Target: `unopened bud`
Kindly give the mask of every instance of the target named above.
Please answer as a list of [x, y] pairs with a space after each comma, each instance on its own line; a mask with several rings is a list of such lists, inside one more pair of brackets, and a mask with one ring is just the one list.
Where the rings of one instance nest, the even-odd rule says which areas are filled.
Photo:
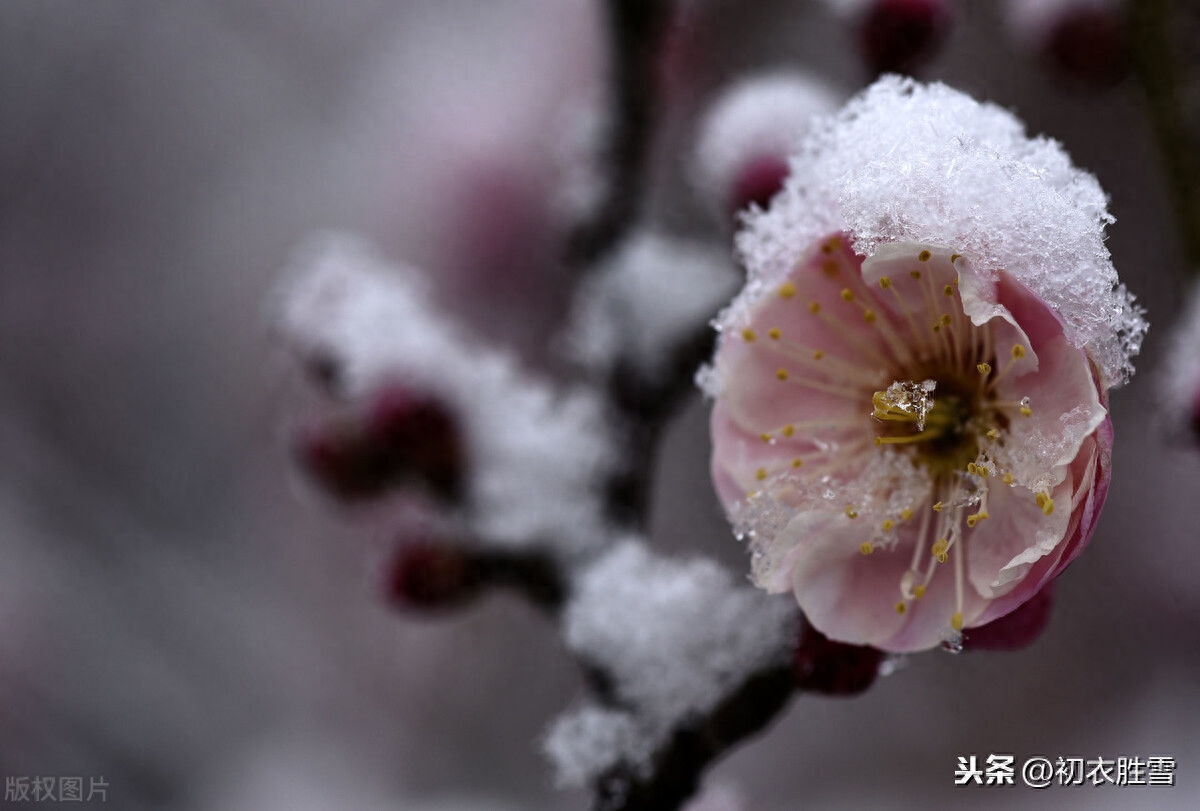
[[1038, 591], [1033, 597], [1012, 612], [989, 623], [975, 628], [966, 629], [963, 633], [963, 650], [1000, 650], [1005, 651], [1018, 650], [1029, 646], [1041, 635], [1048, 623], [1054, 603], [1054, 585], [1052, 581]]
[[296, 451], [302, 465], [320, 484], [339, 497], [351, 500], [375, 497], [392, 487], [421, 483], [443, 498], [453, 498], [460, 492], [464, 466], [461, 438], [455, 422], [447, 410], [437, 401], [400, 387], [391, 387], [380, 392], [370, 405], [367, 414], [335, 418], [301, 428], [295, 440]]
[[1060, 73], [1095, 85], [1110, 85], [1127, 75], [1130, 65], [1130, 46], [1128, 26], [1121, 0], [1009, 0], [1004, 8], [1008, 24], [1016, 39]]
[[806, 622], [802, 627], [793, 659], [793, 672], [797, 688], [804, 691], [836, 696], [850, 696], [859, 694], [867, 690], [877, 678], [884, 654], [881, 650], [870, 646], [848, 644], [831, 640]]
[[480, 593], [483, 580], [481, 570], [470, 553], [460, 548], [446, 544], [422, 541], [405, 543], [396, 550], [385, 571], [383, 587], [388, 601], [399, 608], [429, 610], [456, 608], [466, 604]]
[[861, 16], [858, 29], [860, 49], [869, 69], [876, 75], [892, 72], [911, 75], [934, 58], [947, 38], [954, 18], [948, 0], [875, 0]]

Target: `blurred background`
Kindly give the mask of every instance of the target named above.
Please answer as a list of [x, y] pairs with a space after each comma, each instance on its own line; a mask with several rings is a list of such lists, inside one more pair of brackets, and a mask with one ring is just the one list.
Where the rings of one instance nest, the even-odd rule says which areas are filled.
[[[287, 420], [304, 411], [265, 324], [268, 295], [294, 244], [314, 229], [350, 227], [435, 276], [444, 304], [492, 340], [510, 342], [534, 365], [550, 365], [567, 290], [556, 238], [570, 206], [571, 146], [602, 93], [604, 53], [598, 9], [591, 1], [312, 0], [308, 2], [5, 0], [0, 6], [0, 776], [103, 776], [109, 808], [184, 811], [271, 809], [581, 809], [587, 795], [556, 790], [538, 748], [544, 726], [584, 690], [549, 621], [511, 595], [493, 594], [463, 612], [436, 618], [400, 615], [379, 601], [368, 579], [372, 531], [296, 482], [283, 436]], [[750, 809], [931, 807], [1193, 808], [1200, 804], [1200, 548], [1193, 507], [1200, 455], [1164, 429], [1153, 374], [1186, 287], [1185, 265], [1138, 86], [1128, 80], [1101, 90], [1055, 76], [1003, 35], [995, 3], [961, 3], [960, 25], [924, 74], [1016, 111], [1032, 131], [1056, 137], [1113, 197], [1109, 246], [1119, 273], [1147, 308], [1153, 326], [1133, 382], [1111, 398], [1117, 434], [1109, 502], [1092, 547], [1059, 582], [1057, 613], [1042, 640], [1020, 654], [917, 655], [861, 699], [800, 698], [767, 734], [736, 751], [709, 775]], [[851, 93], [869, 80], [845, 29], [819, 4], [777, 0], [693, 0], [673, 56], [648, 218], [675, 233], [717, 234], [685, 181], [693, 124], [720, 86], [750, 70], [800, 65]], [[654, 541], [666, 551], [709, 554], [741, 572], [747, 564], [714, 499], [707, 475], [707, 409], [697, 394], [672, 427], [655, 475]], [[1176, 788], [953, 787], [957, 755], [1174, 756]]]

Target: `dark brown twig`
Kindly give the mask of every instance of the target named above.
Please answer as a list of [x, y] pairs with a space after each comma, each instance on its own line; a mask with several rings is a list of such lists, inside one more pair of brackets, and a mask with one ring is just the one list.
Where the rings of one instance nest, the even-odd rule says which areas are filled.
[[599, 158], [608, 171], [601, 199], [589, 217], [577, 225], [567, 242], [567, 262], [575, 267], [585, 268], [593, 264], [617, 244], [638, 214], [657, 116], [658, 89], [657, 60], [670, 12], [670, 0], [606, 0], [605, 7], [610, 45], [610, 105], [605, 142]]
[[1135, 64], [1159, 147], [1186, 255], [1193, 272], [1200, 271], [1200, 143], [1189, 129], [1187, 113], [1183, 103], [1183, 82], [1178, 35], [1181, 25], [1179, 4], [1171, 0], [1135, 0], [1129, 4]]

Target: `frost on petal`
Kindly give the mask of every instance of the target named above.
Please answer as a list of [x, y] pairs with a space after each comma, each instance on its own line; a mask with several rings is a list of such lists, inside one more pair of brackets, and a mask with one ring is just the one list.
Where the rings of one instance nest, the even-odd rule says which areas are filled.
[[561, 390], [521, 369], [513, 355], [481, 344], [435, 311], [423, 278], [411, 268], [389, 265], [366, 243], [354, 237], [334, 234], [315, 238], [298, 251], [275, 300], [274, 323], [286, 342], [306, 361], [314, 358], [336, 370], [335, 385], [342, 396], [361, 399], [395, 380], [416, 391], [426, 391], [450, 405], [462, 423], [470, 469], [468, 476], [468, 520], [480, 539], [507, 545], [547, 544], [568, 555], [601, 542], [605, 534], [598, 491], [605, 471], [614, 463], [609, 431], [600, 399], [586, 389]]
[[941, 84], [924, 85], [893, 76], [881, 79], [850, 102], [839, 114], [816, 121], [792, 161], [792, 174], [768, 211], [751, 215], [736, 244], [752, 281], [721, 321], [730, 325], [768, 288], [784, 279], [805, 249], [827, 233], [847, 232], [858, 254], [868, 256], [884, 243], [910, 241], [941, 245], [969, 257], [975, 273], [986, 283], [1002, 269], [1054, 310], [1071, 345], [1086, 350], [1101, 371], [1105, 386], [1122, 384], [1132, 372], [1131, 358], [1138, 352], [1147, 325], [1141, 311], [1114, 271], [1104, 240], [1104, 227], [1112, 222], [1105, 195], [1093, 175], [1075, 168], [1059, 143], [1044, 137], [1028, 138], [1018, 118], [993, 104], [981, 104]]
[[672, 728], [683, 718], [712, 709], [726, 693], [756, 671], [787, 660], [795, 633], [794, 606], [787, 600], [777, 600], [735, 582], [727, 571], [707, 560], [680, 561], [656, 556], [638, 542], [631, 540], [618, 545], [584, 571], [564, 615], [564, 634], [569, 649], [612, 674], [616, 701], [635, 710], [648, 732], [655, 734]]
[[829, 87], [800, 72], [780, 72], [745, 79], [725, 91], [706, 113], [701, 123], [692, 166], [693, 184], [722, 219], [728, 210], [741, 208], [762, 195], [737, 192], [755, 178], [747, 177], [757, 164], [762, 170], [766, 162], [779, 161], [786, 175], [786, 163], [814, 116], [832, 114], [841, 100]]
[[699, 330], [736, 289], [740, 277], [724, 252], [695, 242], [643, 231], [628, 239], [578, 290], [567, 340], [570, 354], [587, 368], [605, 374], [618, 364], [626, 364], [648, 379], [662, 374], [680, 346]]

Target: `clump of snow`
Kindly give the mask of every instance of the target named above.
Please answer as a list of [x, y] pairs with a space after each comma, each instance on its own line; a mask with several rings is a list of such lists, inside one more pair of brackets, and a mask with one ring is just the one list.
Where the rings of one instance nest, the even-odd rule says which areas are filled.
[[547, 733], [543, 745], [543, 750], [555, 769], [556, 783], [561, 787], [584, 787], [618, 765], [647, 766], [654, 750], [661, 742], [652, 730], [646, 730], [635, 714], [625, 710], [601, 707], [589, 703], [556, 719]]
[[1167, 354], [1159, 375], [1158, 386], [1161, 392], [1164, 412], [1172, 426], [1191, 426], [1200, 407], [1200, 284], [1194, 284], [1188, 296], [1188, 300], [1173, 329]]
[[711, 711], [731, 690], [757, 671], [788, 660], [796, 632], [796, 611], [791, 601], [775, 599], [735, 581], [727, 571], [709, 560], [682, 561], [657, 556], [635, 539], [620, 543], [580, 571], [574, 594], [563, 613], [563, 632], [568, 648], [586, 662], [601, 668], [612, 679], [614, 707], [584, 706], [557, 719], [547, 736], [544, 748], [556, 768], [561, 784], [584, 785], [619, 764], [636, 769], [648, 769], [651, 758], [683, 720]]
[[298, 251], [276, 299], [274, 322], [286, 341], [304, 358], [319, 358], [337, 368], [336, 386], [345, 397], [362, 398], [385, 384], [400, 382], [445, 400], [462, 423], [470, 466], [467, 519], [482, 541], [514, 546], [540, 542], [567, 554], [600, 544], [606, 533], [601, 513], [600, 490], [605, 473], [614, 465], [614, 453], [602, 400], [588, 388], [561, 390], [521, 369], [512, 354], [478, 343], [432, 306], [427, 283], [415, 269], [387, 264], [368, 243], [350, 235], [330, 234], [312, 239]]
[[776, 156], [784, 160], [794, 152], [812, 119], [835, 111], [843, 98], [822, 82], [796, 70], [766, 74], [744, 79], [726, 90], [712, 105], [700, 123], [692, 170], [693, 184], [714, 210], [722, 215], [741, 172], [756, 158]]
[[689, 716], [710, 712], [726, 694], [753, 673], [784, 660], [790, 653], [795, 632], [795, 609], [789, 600], [773, 599], [746, 585], [735, 583], [729, 572], [709, 560], [682, 561], [657, 556], [636, 540], [626, 540], [612, 549], [582, 572], [563, 616], [564, 637], [569, 648], [583, 660], [600, 666], [612, 677], [615, 701], [635, 711], [644, 731], [655, 740]]
[[704, 326], [706, 322], [737, 289], [741, 278], [727, 253], [699, 243], [644, 231], [635, 233], [580, 286], [575, 298], [572, 326], [567, 339], [571, 356], [591, 371], [606, 373], [619, 363], [627, 364], [649, 379], [661, 374], [678, 348]]
[[749, 271], [749, 284], [719, 321], [729, 325], [773, 283], [780, 281], [815, 241], [833, 232], [847, 232], [857, 253], [868, 256], [884, 243], [910, 241], [942, 245], [971, 258], [970, 266], [986, 281], [1002, 268], [1058, 312], [1070, 343], [1089, 352], [1110, 387], [1127, 381], [1147, 325], [1140, 308], [1118, 278], [1104, 243], [1104, 228], [1115, 220], [1107, 211], [1107, 198], [1093, 175], [1075, 168], [1061, 145], [1050, 138], [1028, 138], [1019, 119], [993, 104], [982, 104], [942, 84], [925, 85], [888, 75], [851, 100], [839, 114], [817, 120], [792, 159], [790, 177], [768, 211], [750, 214], [737, 240], [738, 253]]

